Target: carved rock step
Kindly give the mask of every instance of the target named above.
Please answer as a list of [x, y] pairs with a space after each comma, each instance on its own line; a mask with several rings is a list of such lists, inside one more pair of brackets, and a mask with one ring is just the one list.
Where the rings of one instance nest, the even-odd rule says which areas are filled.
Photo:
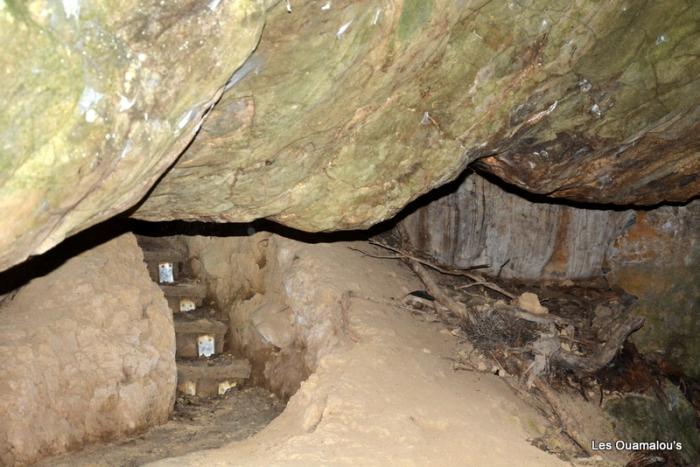
[[203, 397], [209, 397], [225, 394], [229, 389], [241, 384], [250, 376], [251, 366], [247, 359], [237, 359], [231, 355], [225, 354], [208, 359], [182, 360], [177, 361], [178, 377], [178, 391], [185, 394]]
[[194, 358], [216, 354], [220, 354], [223, 352], [224, 340], [225, 335], [228, 329], [228, 325], [224, 322], [212, 318], [204, 317], [200, 314], [193, 316], [183, 313], [174, 316], [174, 325], [176, 336], [176, 357], [181, 358]]
[[186, 268], [187, 264], [187, 255], [182, 251], [174, 249], [167, 249], [163, 250], [153, 251], [143, 250], [144, 257], [151, 279], [156, 282], [160, 282], [159, 269], [159, 264], [171, 263], [173, 272], [174, 280], [179, 281], [183, 279], [187, 274]]
[[181, 311], [188, 311], [182, 307], [189, 302], [190, 307], [198, 307], [202, 305], [206, 294], [206, 286], [198, 282], [186, 281], [188, 282], [182, 282], [170, 284], [159, 284], [164, 293], [170, 307], [175, 314]]

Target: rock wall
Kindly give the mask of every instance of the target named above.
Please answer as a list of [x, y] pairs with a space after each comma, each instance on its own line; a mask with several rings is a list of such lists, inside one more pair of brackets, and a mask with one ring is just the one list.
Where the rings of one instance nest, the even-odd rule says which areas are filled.
[[133, 235], [125, 234], [69, 260], [46, 276], [35, 278], [1, 305], [0, 313], [0, 464], [9, 466], [29, 463], [41, 457], [77, 448], [86, 443], [114, 438], [166, 421], [174, 402], [176, 379], [174, 333], [171, 314], [161, 291], [148, 275], [141, 251]]
[[[341, 304], [342, 292], [337, 292], [335, 284], [343, 284], [342, 278], [330, 276], [331, 267], [328, 258], [318, 259], [328, 247], [319, 245], [303, 258], [296, 254], [305, 244], [267, 233], [259, 233], [248, 237], [186, 237], [194, 270], [199, 275], [207, 278], [214, 296], [228, 313], [231, 325], [231, 343], [233, 348], [250, 359], [253, 365], [252, 382], [265, 385], [283, 397], [289, 397], [298, 389], [299, 385], [317, 366], [319, 355], [342, 343], [346, 324], [343, 317]], [[319, 270], [319, 265], [325, 265], [328, 271]]]
[[682, 373], [695, 379], [700, 378], [700, 199], [683, 206], [668, 206], [638, 213], [634, 224], [613, 242], [608, 253], [609, 280], [639, 298], [634, 311], [646, 318], [646, 325], [632, 337], [634, 342], [649, 355], [663, 355], [670, 373]]
[[0, 231], [0, 271], [30, 255], [46, 251], [66, 237], [136, 205], [194, 137], [211, 105], [218, 99], [229, 77], [256, 46], [264, 23], [264, 4], [258, 0], [236, 0], [201, 2], [85, 1], [54, 1], [0, 1], [0, 40], [4, 45], [0, 61], [0, 99], [5, 109], [0, 119], [0, 211], [7, 213]]
[[470, 173], [455, 192], [442, 197], [410, 214], [402, 221], [414, 246], [445, 264], [458, 267], [487, 264], [486, 272], [493, 275], [526, 279], [559, 278], [588, 278], [602, 275], [609, 246], [635, 218], [634, 210], [608, 210], [577, 208], [541, 200], [533, 201], [493, 183], [474, 173]]
[[521, 279], [571, 279], [606, 276], [610, 282], [638, 298], [633, 310], [647, 319], [644, 327], [633, 335], [633, 340], [646, 355], [662, 355], [671, 373], [682, 373], [693, 378], [700, 378], [700, 199], [683, 206], [667, 206], [644, 210], [611, 210], [574, 207], [542, 201], [532, 201], [492, 183], [476, 174], [471, 174], [453, 192], [417, 209], [401, 221], [414, 246], [445, 264], [457, 267], [487, 264], [486, 273]]

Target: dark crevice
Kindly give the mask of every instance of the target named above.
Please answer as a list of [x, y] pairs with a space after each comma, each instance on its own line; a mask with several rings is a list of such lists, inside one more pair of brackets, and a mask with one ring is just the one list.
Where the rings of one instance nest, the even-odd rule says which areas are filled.
[[407, 216], [441, 198], [456, 193], [468, 176], [475, 173], [507, 192], [533, 203], [565, 206], [580, 209], [623, 211], [632, 209], [640, 211], [650, 211], [661, 206], [682, 206], [700, 197], [693, 198], [686, 203], [666, 203], [653, 206], [622, 206], [610, 204], [585, 203], [550, 197], [530, 192], [505, 182], [494, 175], [474, 168], [474, 163], [453, 180], [420, 196], [408, 204], [394, 216], [367, 229], [348, 230], [328, 232], [309, 232], [289, 227], [264, 219], [243, 223], [224, 223], [174, 220], [170, 221], [147, 221], [132, 219], [127, 216], [137, 210], [138, 204], [127, 212], [96, 225], [68, 238], [44, 254], [34, 256], [26, 261], [0, 273], [0, 297], [24, 285], [34, 278], [46, 275], [72, 257], [127, 232], [149, 236], [196, 235], [217, 237], [234, 236], [247, 236], [260, 231], [273, 233], [288, 238], [307, 243], [327, 243], [343, 241], [362, 241], [391, 230]]
[[66, 239], [45, 253], [31, 257], [25, 261], [4, 271], [0, 271], [0, 296], [8, 293], [26, 284], [35, 278], [46, 275], [60, 266], [73, 257], [102, 244], [129, 231], [129, 227], [123, 218], [115, 217], [87, 229]]
[[504, 191], [522, 198], [532, 203], [539, 204], [547, 204], [565, 206], [578, 209], [620, 211], [632, 210], [641, 211], [651, 211], [664, 206], [684, 206], [699, 198], [700, 200], [700, 195], [691, 198], [684, 202], [663, 202], [652, 205], [622, 204], [589, 202], [577, 201], [564, 198], [553, 197], [546, 194], [542, 194], [531, 192], [507, 182], [495, 175], [480, 168], [478, 161], [476, 161], [470, 165], [470, 169], [491, 183], [497, 186]]

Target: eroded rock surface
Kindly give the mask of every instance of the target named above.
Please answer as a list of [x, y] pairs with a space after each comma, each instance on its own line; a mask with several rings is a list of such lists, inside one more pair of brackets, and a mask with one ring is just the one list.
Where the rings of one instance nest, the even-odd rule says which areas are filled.
[[161, 290], [149, 278], [141, 251], [132, 234], [126, 234], [71, 259], [48, 275], [34, 279], [0, 307], [0, 458], [1, 465], [27, 464], [43, 456], [77, 448], [85, 443], [114, 438], [166, 421], [174, 402], [176, 380], [175, 341], [171, 314]]
[[508, 191], [476, 174], [469, 174], [455, 191], [417, 209], [401, 221], [415, 247], [445, 264], [462, 268], [478, 265], [487, 265], [482, 271], [495, 275], [525, 279], [566, 278], [584, 278], [602, 275], [608, 249], [627, 224], [634, 221], [634, 212], [630, 210], [617, 211], [598, 209], [587, 209], [523, 198], [520, 194]]
[[668, 206], [637, 214], [635, 223], [611, 245], [608, 255], [609, 279], [639, 298], [633, 310], [646, 318], [646, 325], [631, 338], [639, 348], [650, 355], [663, 355], [671, 373], [684, 374], [691, 378], [700, 378], [700, 199], [685, 206]]
[[463, 268], [479, 265], [488, 265], [480, 270], [490, 274], [523, 279], [570, 279], [596, 277], [603, 274], [607, 251], [615, 239], [619, 237], [627, 225], [634, 221], [635, 213], [631, 210], [612, 210], [581, 208], [524, 198], [522, 194], [508, 191], [473, 172], [465, 178], [455, 191], [415, 210], [401, 221], [414, 247], [447, 265]]

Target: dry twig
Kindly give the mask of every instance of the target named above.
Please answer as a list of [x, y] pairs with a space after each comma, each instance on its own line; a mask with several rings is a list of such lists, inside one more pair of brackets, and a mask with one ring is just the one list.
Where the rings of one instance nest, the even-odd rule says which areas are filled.
[[[466, 277], [478, 283], [478, 285], [491, 289], [509, 298], [514, 299], [515, 295], [505, 290], [499, 286], [491, 282], [487, 281], [481, 276], [466, 271], [473, 269], [483, 268], [486, 265], [477, 265], [469, 268], [461, 269], [453, 269], [438, 265], [432, 262], [422, 259], [410, 254], [404, 250], [394, 247], [378, 241], [370, 240], [369, 243], [376, 246], [395, 252], [398, 256], [385, 256], [382, 258], [391, 259], [401, 259], [414, 261], [446, 275], [461, 276]], [[378, 255], [373, 255], [366, 252], [361, 252], [369, 256], [376, 257], [383, 257]]]
[[560, 349], [551, 356], [551, 362], [558, 367], [571, 370], [579, 376], [589, 375], [595, 373], [609, 364], [615, 357], [629, 336], [634, 332], [641, 328], [644, 322], [644, 317], [628, 317], [627, 319], [612, 326], [611, 331], [605, 340], [605, 343], [599, 351], [590, 356], [582, 356]]
[[536, 377], [534, 384], [547, 402], [558, 419], [560, 423], [561, 430], [580, 448], [588, 455], [591, 456], [590, 443], [583, 435], [574, 417], [571, 417], [561, 402], [559, 398], [547, 383]]
[[434, 280], [420, 262], [410, 258], [408, 261], [409, 266], [421, 280], [424, 284], [428, 292], [434, 297], [437, 302], [459, 317], [470, 323], [474, 324], [475, 320], [473, 315], [464, 304], [453, 299], [446, 293], [442, 289]]

